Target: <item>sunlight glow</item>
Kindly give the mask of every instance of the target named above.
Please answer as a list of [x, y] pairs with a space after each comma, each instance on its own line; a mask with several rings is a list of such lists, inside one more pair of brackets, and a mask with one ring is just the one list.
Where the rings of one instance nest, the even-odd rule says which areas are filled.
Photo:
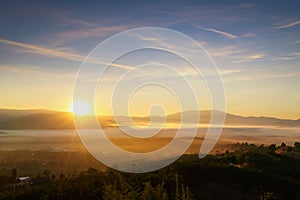
[[85, 115], [89, 115], [93, 113], [92, 112], [91, 105], [89, 104], [85, 101], [74, 101], [72, 105], [70, 111], [76, 115], [81, 116]]

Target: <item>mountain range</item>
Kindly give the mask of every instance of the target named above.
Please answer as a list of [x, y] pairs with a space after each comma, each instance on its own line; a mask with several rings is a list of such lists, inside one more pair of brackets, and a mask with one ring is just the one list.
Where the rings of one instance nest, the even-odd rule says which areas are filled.
[[[0, 130], [36, 129], [75, 129], [74, 120], [74, 115], [69, 112], [63, 112], [48, 110], [43, 110], [39, 109], [35, 110], [22, 110], [4, 109], [0, 109]], [[251, 116], [247, 117], [226, 113], [225, 125], [237, 125], [241, 126], [245, 125], [264, 126], [273, 126], [296, 127], [300, 127], [300, 119], [296, 120], [286, 119], [281, 119], [270, 117], [255, 117]], [[188, 117], [182, 123], [188, 123], [200, 113], [200, 124], [209, 124], [212, 112], [217, 116], [224, 113], [220, 111], [203, 110], [199, 111], [193, 110], [174, 113], [166, 116], [166, 123], [180, 123], [182, 114]], [[126, 116], [119, 116], [119, 124], [117, 124], [112, 116], [97, 116], [98, 121], [103, 128], [114, 127], [121, 125], [130, 125], [129, 121], [131, 120]], [[138, 124], [146, 124], [150, 122], [150, 116], [144, 117], [132, 117], [133, 121]], [[153, 122], [157, 122], [161, 121], [163, 117], [159, 116], [152, 116], [151, 118]], [[92, 126], [88, 128], [96, 128]], [[85, 118], [89, 121], [88, 117]]]

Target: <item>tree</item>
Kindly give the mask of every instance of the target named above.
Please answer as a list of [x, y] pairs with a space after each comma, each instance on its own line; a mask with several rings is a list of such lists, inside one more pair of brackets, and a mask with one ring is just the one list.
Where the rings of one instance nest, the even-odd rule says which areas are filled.
[[12, 174], [12, 178], [14, 181], [17, 177], [17, 171], [14, 167], [14, 169], [12, 169], [12, 173], [11, 176]]
[[262, 194], [259, 198], [259, 200], [274, 200], [277, 198], [275, 198], [273, 193], [271, 192], [264, 192], [263, 195]]
[[55, 174], [54, 173], [51, 177], [51, 181], [54, 182], [56, 178]]
[[276, 148], [276, 144], [271, 144], [268, 148], [271, 152], [275, 152]]
[[152, 187], [150, 182], [146, 182], [145, 185], [145, 187], [141, 195], [142, 199], [149, 200], [167, 200], [168, 198], [168, 196], [164, 188], [163, 184], [161, 185], [159, 185], [155, 188]]
[[300, 142], [295, 142], [294, 145], [295, 149], [299, 151], [300, 151]]
[[66, 179], [66, 176], [64, 174], [60, 174], [60, 180], [62, 180]]
[[43, 174], [45, 177], [49, 177], [50, 173], [48, 170], [45, 170], [44, 169]]

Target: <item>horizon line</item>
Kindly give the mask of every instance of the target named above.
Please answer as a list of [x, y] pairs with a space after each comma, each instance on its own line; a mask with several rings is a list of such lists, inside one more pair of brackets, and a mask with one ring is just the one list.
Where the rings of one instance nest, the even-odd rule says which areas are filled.
[[[69, 110], [59, 110], [43, 108], [27, 108], [29, 109], [24, 108], [20, 109], [16, 108], [6, 108], [0, 107], [0, 110], [5, 110], [24, 111], [35, 111], [42, 110], [50, 112], [69, 113], [75, 116], [76, 116], [74, 113]], [[224, 111], [208, 109], [204, 109], [202, 110], [190, 110], [178, 111], [165, 115], [131, 115], [133, 116], [125, 115], [118, 115], [116, 116], [129, 117], [163, 117], [172, 115], [184, 112], [194, 111], [198, 111], [202, 112], [207, 111], [213, 111], [222, 112]], [[247, 118], [254, 117], [258, 118], [262, 117], [269, 118], [284, 120], [290, 120], [295, 121], [300, 120], [300, 117], [294, 118], [283, 118], [274, 116], [260, 115], [248, 115], [238, 114], [234, 114], [230, 112], [225, 111], [226, 116], [227, 115], [231, 115], [243, 117]], [[112, 117], [117, 115], [106, 115], [96, 114], [97, 117]], [[87, 114], [89, 115], [84, 115], [87, 116], [93, 116], [93, 114]]]

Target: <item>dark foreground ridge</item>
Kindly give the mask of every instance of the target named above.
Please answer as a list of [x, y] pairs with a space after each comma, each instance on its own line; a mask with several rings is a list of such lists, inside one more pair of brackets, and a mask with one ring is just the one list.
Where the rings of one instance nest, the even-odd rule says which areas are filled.
[[246, 143], [233, 145], [234, 151], [215, 155], [209, 155], [200, 160], [197, 155], [184, 155], [178, 161], [167, 167], [158, 171], [142, 174], [132, 174], [119, 172], [111, 169], [103, 171], [91, 168], [78, 174], [69, 175], [61, 174], [59, 176], [51, 175], [50, 171], [46, 171], [41, 175], [34, 178], [28, 177], [22, 177], [17, 180], [17, 170], [13, 168], [11, 176], [2, 176], [0, 179], [0, 199], [116, 199], [157, 199], [161, 200], [166, 199], [257, 199], [265, 200], [272, 199], [300, 199], [300, 143], [296, 142], [293, 147], [287, 146], [283, 143], [279, 146], [274, 145], [266, 146], [260, 146], [250, 145]]

